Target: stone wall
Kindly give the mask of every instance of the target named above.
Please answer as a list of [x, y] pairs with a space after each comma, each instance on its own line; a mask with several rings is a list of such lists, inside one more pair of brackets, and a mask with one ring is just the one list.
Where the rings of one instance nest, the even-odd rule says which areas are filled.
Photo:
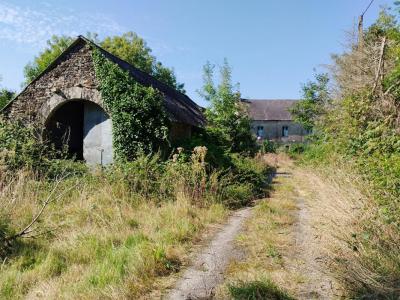
[[[18, 95], [16, 99], [5, 108], [5, 116], [12, 120], [20, 120], [27, 124], [32, 124], [39, 128], [55, 128], [62, 122], [69, 130], [77, 127], [82, 117], [78, 118], [78, 114], [82, 114], [84, 122], [84, 137], [80, 133], [71, 138], [71, 145], [81, 148], [83, 142], [83, 149], [72, 149], [74, 153], [83, 158], [89, 163], [110, 163], [113, 159], [111, 119], [104, 117], [106, 112], [99, 89], [99, 84], [95, 75], [95, 70], [90, 47], [84, 40], [78, 40], [71, 48], [60, 57], [45, 72], [40, 75]], [[185, 138], [190, 138], [193, 126], [182, 123], [178, 123], [173, 121], [170, 132], [170, 138], [174, 141]], [[81, 110], [65, 110], [65, 105], [70, 104], [74, 107], [75, 102], [85, 102]], [[94, 107], [90, 103], [99, 105], [104, 111], [89, 109]], [[182, 104], [178, 101], [170, 101], [165, 101], [173, 103], [173, 109], [178, 108], [174, 106]], [[62, 136], [67, 130], [57, 135]]]
[[[273, 121], [254, 120], [252, 123], [252, 131], [257, 137], [257, 126], [264, 126], [264, 132], [261, 138], [264, 139], [277, 141], [288, 142], [300, 142], [304, 140], [304, 136], [308, 134], [305, 129], [299, 124], [292, 121]], [[282, 129], [284, 126], [288, 126], [288, 137], [282, 137]]]
[[6, 115], [11, 119], [19, 119], [26, 123], [31, 123], [35, 122], [43, 123], [56, 106], [66, 101], [73, 99], [82, 99], [94, 102], [102, 106], [101, 98], [97, 89], [98, 85], [96, 78], [90, 48], [84, 43], [77, 43], [71, 51], [63, 58], [62, 62], [40, 76], [29, 85], [5, 110]]

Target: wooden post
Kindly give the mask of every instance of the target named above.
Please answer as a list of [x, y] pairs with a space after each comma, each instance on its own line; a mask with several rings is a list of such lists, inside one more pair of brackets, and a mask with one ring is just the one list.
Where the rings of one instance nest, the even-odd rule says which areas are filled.
[[358, 31], [358, 50], [362, 50], [363, 48], [364, 43], [363, 28], [363, 15], [361, 15], [359, 16]]

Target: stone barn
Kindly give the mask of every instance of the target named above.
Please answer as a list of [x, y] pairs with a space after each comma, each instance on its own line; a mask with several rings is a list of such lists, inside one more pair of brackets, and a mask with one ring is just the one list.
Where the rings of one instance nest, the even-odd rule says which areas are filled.
[[53, 143], [60, 148], [66, 142], [70, 153], [92, 165], [100, 164], [104, 165], [113, 162], [112, 125], [112, 119], [106, 112], [99, 89], [99, 83], [96, 77], [92, 54], [94, 47], [100, 50], [104, 56], [124, 70], [128, 71], [131, 77], [140, 84], [146, 86], [151, 86], [163, 93], [166, 112], [171, 122], [170, 135], [170, 140], [190, 137], [193, 131], [205, 124], [205, 120], [200, 107], [191, 100], [188, 96], [161, 82], [150, 75], [141, 71], [123, 60], [115, 56], [80, 35], [53, 63], [34, 80], [11, 102], [4, 109], [5, 116], [11, 120], [19, 120], [26, 124], [33, 124], [45, 130]]
[[282, 142], [299, 142], [304, 141], [305, 136], [310, 133], [304, 129], [301, 125], [293, 121], [289, 108], [299, 100], [258, 100], [242, 99], [242, 101], [248, 105], [248, 109], [249, 115], [252, 121], [252, 132], [256, 135], [258, 140], [268, 140]]

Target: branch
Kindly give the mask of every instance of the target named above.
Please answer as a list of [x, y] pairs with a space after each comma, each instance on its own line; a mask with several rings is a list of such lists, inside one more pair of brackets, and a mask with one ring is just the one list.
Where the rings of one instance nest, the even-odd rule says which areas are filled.
[[59, 185], [63, 178], [58, 180], [57, 180], [56, 184], [49, 195], [46, 199], [38, 213], [36, 215], [28, 225], [18, 233], [6, 238], [5, 241], [9, 243], [11, 241], [29, 234], [35, 231], [36, 230], [35, 228], [31, 229], [31, 228], [39, 219], [43, 213], [45, 209], [51, 202], [59, 199], [68, 192], [73, 189], [78, 185], [76, 184], [74, 185], [68, 189], [63, 192], [53, 199], [52, 198]]
[[384, 92], [384, 96], [386, 96], [388, 94], [396, 87], [400, 84], [400, 80], [397, 81], [393, 84]]

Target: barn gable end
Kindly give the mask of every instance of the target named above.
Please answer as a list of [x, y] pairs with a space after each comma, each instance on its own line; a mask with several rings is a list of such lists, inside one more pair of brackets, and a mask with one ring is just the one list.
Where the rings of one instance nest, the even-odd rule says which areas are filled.
[[100, 105], [102, 104], [98, 91], [98, 83], [96, 79], [92, 57], [90, 48], [84, 41], [78, 40], [66, 51], [22, 92], [5, 108], [6, 115], [11, 119], [17, 119], [27, 123], [38, 123], [43, 124], [46, 120], [54, 106], [64, 101], [72, 99], [82, 99], [95, 102]]

